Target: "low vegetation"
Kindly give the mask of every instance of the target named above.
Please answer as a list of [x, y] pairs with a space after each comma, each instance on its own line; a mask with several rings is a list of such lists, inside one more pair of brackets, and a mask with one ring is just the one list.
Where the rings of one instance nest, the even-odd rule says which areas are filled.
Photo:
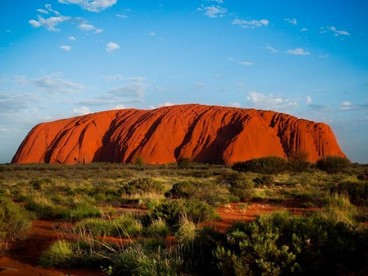
[[[306, 274], [336, 274], [363, 275], [368, 273], [366, 261], [368, 254], [368, 188], [366, 167], [344, 162], [336, 157], [321, 159], [315, 166], [306, 162], [307, 158], [302, 152], [296, 152], [287, 160], [276, 157], [261, 158], [236, 164], [232, 168], [218, 165], [197, 164], [185, 159], [175, 164], [155, 166], [147, 165], [141, 160], [129, 165], [101, 163], [97, 164], [69, 166], [55, 165], [0, 165], [0, 252], [4, 254], [21, 239], [26, 237], [32, 221], [38, 219], [54, 221], [67, 225], [56, 229], [60, 238], [43, 252], [39, 262], [44, 267], [73, 268], [81, 267], [102, 270], [107, 275], [282, 275], [297, 273]], [[289, 204], [304, 212], [292, 214], [285, 211], [260, 216], [253, 221], [239, 221], [224, 228], [215, 228], [216, 222], [222, 222], [217, 211], [226, 206], [241, 206], [245, 210], [254, 203], [282, 206]]]

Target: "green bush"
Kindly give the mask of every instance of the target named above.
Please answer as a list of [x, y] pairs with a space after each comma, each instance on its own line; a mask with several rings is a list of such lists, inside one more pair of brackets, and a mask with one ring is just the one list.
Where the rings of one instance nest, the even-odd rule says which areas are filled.
[[162, 184], [154, 181], [150, 178], [138, 178], [130, 181], [126, 183], [122, 182], [120, 183], [122, 186], [119, 190], [120, 193], [130, 195], [139, 194], [139, 195], [147, 193], [161, 193], [163, 190]]
[[330, 193], [333, 194], [343, 195], [347, 195], [352, 203], [354, 204], [368, 206], [368, 182], [340, 182], [342, 183], [335, 184], [330, 186]]
[[214, 206], [225, 203], [229, 202], [228, 196], [223, 192], [227, 190], [220, 187], [220, 186], [214, 183], [197, 183], [190, 181], [183, 181], [173, 185], [171, 189], [167, 192], [165, 194], [166, 197], [180, 198], [191, 199], [197, 199], [205, 202], [209, 204]]
[[254, 184], [255, 182], [255, 187], [257, 188], [267, 186], [265, 187], [270, 187], [274, 185], [274, 177], [271, 175], [266, 175], [264, 176], [260, 176], [253, 179]]
[[97, 206], [90, 204], [92, 203], [82, 202], [84, 203], [80, 203], [76, 204], [74, 208], [72, 208], [68, 214], [66, 214], [64, 218], [68, 219], [72, 221], [78, 221], [82, 219], [93, 217], [100, 217], [101, 215], [101, 211]]
[[238, 223], [228, 230], [226, 246], [220, 246], [213, 252], [220, 270], [229, 275], [277, 275], [301, 272], [307, 274], [320, 272], [326, 274], [343, 274], [349, 271], [362, 272], [365, 267], [365, 261], [368, 251], [366, 245], [368, 241], [368, 235], [367, 231], [360, 232], [353, 229], [347, 224], [319, 216], [304, 217], [291, 215], [286, 213], [278, 213], [268, 216], [264, 216], [251, 223]]
[[91, 234], [96, 237], [97, 236], [111, 236], [120, 237], [124, 238], [135, 237], [140, 234], [142, 230], [142, 226], [140, 222], [130, 215], [124, 215], [117, 218], [110, 220], [103, 219], [99, 218], [92, 218], [86, 219], [77, 223], [75, 227], [77, 231], [86, 232]]
[[288, 167], [287, 161], [283, 158], [275, 156], [268, 156], [270, 157], [265, 157], [248, 160], [249, 161], [235, 163], [232, 167], [233, 169], [238, 171], [241, 172], [252, 172], [268, 174], [278, 174], [287, 171]]
[[72, 267], [74, 262], [75, 254], [72, 243], [69, 242], [64, 240], [59, 240], [54, 243], [53, 243], [49, 249], [44, 252], [43, 253], [40, 260], [40, 264], [45, 267]]
[[178, 254], [176, 254], [175, 250], [163, 249], [159, 247], [155, 249], [146, 248], [140, 244], [134, 244], [114, 255], [111, 266], [106, 271], [108, 275], [140, 275], [145, 276], [174, 275], [178, 275], [182, 264], [182, 260]]
[[7, 243], [23, 237], [25, 236], [27, 231], [31, 225], [30, 214], [26, 212], [23, 208], [17, 205], [8, 199], [4, 198], [0, 198], [0, 254], [6, 249], [6, 245]]
[[188, 158], [184, 158], [182, 157], [177, 160], [177, 165], [179, 169], [187, 169], [191, 167], [192, 165], [192, 161]]
[[308, 153], [303, 151], [297, 150], [298, 151], [293, 151], [288, 157], [288, 162], [289, 168], [293, 171], [298, 172], [307, 171], [310, 166], [311, 165], [308, 160]]
[[170, 228], [169, 227], [165, 221], [159, 218], [160, 219], [158, 219], [151, 221], [151, 222], [147, 228], [145, 228], [144, 233], [145, 235], [153, 237], [164, 237], [168, 236], [170, 232]]
[[337, 156], [327, 156], [318, 160], [316, 164], [318, 169], [325, 171], [329, 173], [340, 173], [347, 169], [351, 167], [351, 163], [349, 159], [343, 157]]
[[190, 220], [197, 223], [215, 218], [215, 209], [206, 203], [196, 200], [170, 200], [153, 207], [150, 213], [151, 219], [162, 219], [166, 221], [169, 226], [173, 227], [178, 227], [181, 217], [186, 216]]
[[242, 201], [246, 201], [252, 199], [252, 198], [254, 194], [254, 183], [248, 179], [240, 179], [230, 182], [229, 191], [234, 195], [238, 197]]

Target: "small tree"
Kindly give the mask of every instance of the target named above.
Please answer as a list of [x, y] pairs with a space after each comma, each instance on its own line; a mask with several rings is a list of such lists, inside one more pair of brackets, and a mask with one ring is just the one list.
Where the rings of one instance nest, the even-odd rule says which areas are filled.
[[289, 167], [294, 171], [300, 172], [303, 171], [307, 170], [309, 168], [310, 164], [308, 161], [308, 153], [304, 151], [298, 150], [292, 152], [291, 153], [288, 158]]
[[242, 162], [235, 163], [232, 168], [240, 172], [249, 172], [249, 171], [253, 172], [269, 174], [276, 174], [284, 172], [287, 170], [287, 161], [283, 158], [275, 156], [269, 156], [267, 157], [257, 158]]
[[177, 162], [178, 168], [182, 169], [186, 169], [190, 167], [192, 163], [190, 159], [189, 158], [181, 157], [177, 160]]
[[329, 173], [337, 173], [342, 171], [352, 166], [350, 160], [344, 157], [336, 156], [327, 156], [318, 160], [316, 164], [318, 169], [325, 171]]

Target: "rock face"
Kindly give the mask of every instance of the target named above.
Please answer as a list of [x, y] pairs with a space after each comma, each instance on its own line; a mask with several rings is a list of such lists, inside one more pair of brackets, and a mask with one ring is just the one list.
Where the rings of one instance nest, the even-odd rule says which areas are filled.
[[297, 118], [286, 114], [260, 110], [200, 105], [180, 105], [148, 110], [127, 109], [101, 112], [77, 117], [39, 124], [32, 129], [24, 140], [13, 158], [12, 163], [59, 163], [68, 164], [98, 162], [98, 161], [128, 163], [133, 162], [140, 157], [145, 163], [154, 164], [172, 163], [183, 157], [198, 162], [231, 164], [235, 162], [273, 155], [285, 158], [292, 152], [299, 150], [308, 153], [309, 161], [314, 162], [324, 156], [332, 155], [345, 157], [339, 146], [333, 133], [328, 125]]

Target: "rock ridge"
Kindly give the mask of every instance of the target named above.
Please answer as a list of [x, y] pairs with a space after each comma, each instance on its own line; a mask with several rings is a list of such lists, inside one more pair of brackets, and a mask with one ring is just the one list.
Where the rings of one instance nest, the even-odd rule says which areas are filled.
[[39, 124], [32, 129], [25, 138], [13, 158], [11, 163], [56, 163], [69, 164], [99, 162], [107, 162], [130, 163], [139, 158], [148, 164], [162, 164], [175, 162], [180, 158], [188, 158], [197, 162], [230, 164], [255, 158], [269, 156], [276, 156], [287, 158], [293, 151], [302, 151], [307, 153], [310, 162], [314, 162], [325, 156], [345, 156], [339, 146], [332, 130], [327, 124], [297, 118], [291, 115], [271, 111], [191, 104], [186, 104], [159, 108], [150, 110], [127, 109], [106, 111]]

